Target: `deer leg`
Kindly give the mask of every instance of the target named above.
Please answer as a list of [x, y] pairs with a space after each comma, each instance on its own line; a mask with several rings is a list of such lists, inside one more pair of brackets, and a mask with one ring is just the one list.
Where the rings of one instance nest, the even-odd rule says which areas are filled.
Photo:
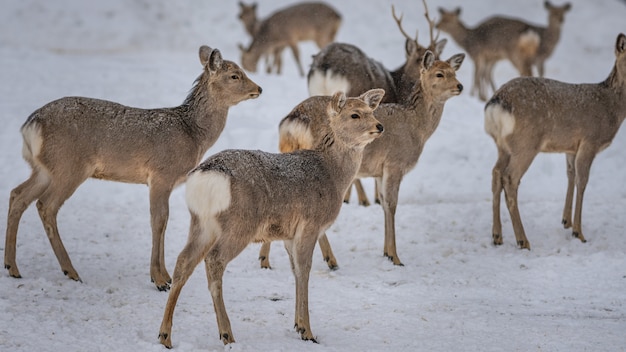
[[276, 74], [280, 75], [282, 71], [282, 52], [284, 48], [282, 47], [276, 47], [274, 51], [274, 63], [273, 65], [276, 70]]
[[10, 195], [5, 242], [4, 266], [8, 269], [10, 277], [21, 278], [16, 262], [16, 239], [20, 220], [23, 213], [33, 201], [43, 194], [48, 186], [50, 181], [49, 177], [34, 169], [29, 178], [17, 187], [11, 191]]
[[271, 269], [269, 258], [270, 250], [271, 246], [271, 242], [263, 242], [260, 249], [259, 254], [260, 265], [262, 269]]
[[164, 238], [169, 215], [169, 198], [173, 187], [169, 183], [150, 182], [150, 208], [152, 236], [152, 245], [150, 269], [151, 280], [159, 291], [166, 291], [171, 283], [171, 279], [165, 266], [164, 251]]
[[524, 230], [519, 211], [517, 194], [521, 178], [530, 165], [536, 154], [536, 152], [526, 150], [525, 153], [516, 155], [511, 155], [509, 163], [502, 172], [502, 179], [505, 196], [515, 235], [518, 246], [522, 249], [530, 249], [530, 245]]
[[481, 76], [480, 74], [481, 66], [479, 62], [479, 59], [474, 59], [474, 74], [472, 87], [470, 91], [470, 95], [473, 96], [477, 94], [479, 94], [481, 81]]
[[291, 49], [295, 60], [298, 67], [299, 72], [302, 77], [305, 75], [301, 63], [299, 55], [299, 50], [296, 43], [289, 45]]
[[296, 234], [296, 237], [292, 240], [283, 241], [286, 248], [292, 264], [292, 270], [295, 277], [296, 289], [296, 302], [294, 324], [296, 331], [300, 333], [302, 339], [317, 342], [311, 331], [310, 324], [308, 302], [308, 285], [312, 259], [312, 255], [314, 248], [316, 242], [311, 240], [317, 238], [316, 234], [305, 229], [301, 232]]
[[350, 200], [352, 187], [353, 185], [351, 184], [347, 189], [344, 195], [344, 199], [343, 202], [347, 204], [348, 204]]
[[338, 264], [331, 247], [327, 237], [325, 233], [319, 237], [318, 241], [319, 245], [322, 255], [330, 270], [334, 270], [338, 269]]
[[359, 179], [355, 179], [353, 183], [357, 192], [359, 204], [363, 206], [368, 206], [371, 204], [370, 203], [362, 185], [362, 184]]
[[74, 174], [74, 178], [67, 177], [62, 180], [58, 178], [52, 178], [48, 187], [38, 200], [37, 205], [38, 212], [51, 245], [58, 261], [64, 274], [73, 280], [82, 282], [78, 274], [74, 268], [60, 237], [57, 224], [57, 215], [60, 208], [63, 204], [74, 192], [77, 188], [88, 177], [78, 174]]
[[493, 92], [495, 93], [497, 89], [495, 82], [493, 78], [493, 71], [495, 66], [495, 62], [491, 62], [488, 66], [487, 71], [485, 75], [486, 79], [489, 84], [492, 91]]
[[509, 155], [499, 148], [498, 151], [498, 159], [492, 171], [492, 188], [493, 198], [492, 205], [493, 219], [492, 236], [494, 245], [502, 245], [503, 241], [502, 234], [502, 228], [500, 212], [500, 205], [503, 187], [502, 180], [502, 169], [507, 166]]
[[397, 254], [395, 235], [395, 216], [397, 205], [399, 189], [402, 177], [398, 172], [390, 172], [386, 170], [384, 173], [382, 180], [381, 199], [384, 212], [385, 237], [384, 240], [384, 255], [392, 261], [394, 265], [404, 266], [403, 265]]
[[566, 168], [568, 183], [562, 220], [562, 223], [565, 229], [572, 227], [572, 208], [573, 198], [575, 183], [576, 174], [575, 165], [575, 155], [567, 153], [566, 156]]
[[574, 218], [572, 235], [581, 240], [584, 244], [586, 241], [582, 231], [582, 211], [583, 197], [589, 177], [589, 171], [596, 154], [596, 150], [588, 149], [584, 145], [579, 148], [575, 158], [576, 192], [575, 213]]
[[204, 236], [198, 216], [192, 214], [188, 240], [187, 243], [179, 255], [175, 266], [173, 280], [165, 308], [162, 322], [159, 331], [159, 342], [168, 348], [172, 348], [171, 335], [172, 321], [175, 308], [178, 298], [183, 287], [193, 272], [195, 268], [207, 254], [211, 244], [210, 236], [208, 244], [201, 236]]

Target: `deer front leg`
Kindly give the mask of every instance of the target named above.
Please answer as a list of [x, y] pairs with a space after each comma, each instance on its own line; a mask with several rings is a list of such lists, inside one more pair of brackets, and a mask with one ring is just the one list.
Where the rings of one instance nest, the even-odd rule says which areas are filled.
[[304, 73], [303, 67], [302, 67], [299, 55], [299, 50], [297, 46], [297, 43], [294, 43], [289, 45], [291, 49], [298, 68], [299, 73], [302, 78], [305, 74]]
[[150, 184], [150, 208], [152, 236], [152, 245], [150, 269], [151, 280], [159, 291], [164, 291], [168, 290], [171, 282], [171, 278], [165, 266], [164, 251], [164, 238], [169, 215], [169, 198], [172, 190], [172, 186], [161, 183], [155, 183]]
[[398, 198], [399, 188], [402, 176], [397, 172], [393, 172], [385, 171], [382, 181], [381, 198], [382, 205], [384, 212], [385, 238], [384, 239], [384, 255], [392, 261], [394, 265], [404, 266], [397, 254], [395, 234], [395, 216]]
[[362, 184], [359, 179], [355, 179], [353, 183], [357, 192], [358, 200], [359, 204], [363, 206], [368, 206], [371, 204], [370, 203], [362, 185]]
[[586, 241], [582, 231], [582, 210], [583, 198], [589, 176], [590, 167], [596, 154], [596, 150], [589, 149], [586, 145], [582, 145], [576, 155], [575, 160], [576, 195], [575, 212], [572, 235], [581, 240], [584, 244]]
[[308, 304], [308, 283], [312, 259], [312, 255], [315, 244], [311, 239], [316, 237], [313, 234], [306, 232], [303, 234], [296, 234], [295, 240], [289, 240], [283, 241], [289, 255], [292, 266], [292, 270], [295, 277], [296, 291], [296, 302], [294, 322], [294, 326], [297, 332], [300, 333], [302, 340], [309, 340], [317, 342], [311, 331], [310, 324]]
[[565, 229], [572, 227], [572, 207], [575, 182], [576, 175], [574, 162], [575, 162], [575, 154], [566, 154], [566, 168], [568, 183], [562, 220], [562, 223]]

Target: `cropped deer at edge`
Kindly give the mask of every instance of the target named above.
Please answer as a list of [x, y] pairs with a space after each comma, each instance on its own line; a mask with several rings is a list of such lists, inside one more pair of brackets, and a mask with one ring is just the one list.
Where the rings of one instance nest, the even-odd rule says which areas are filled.
[[[531, 249], [524, 230], [518, 206], [517, 194], [520, 181], [538, 152], [557, 152], [566, 154], [568, 183], [562, 220], [565, 229], [572, 227], [572, 235], [586, 243], [582, 230], [582, 206], [584, 192], [588, 181], [591, 164], [598, 153], [609, 146], [626, 116], [626, 35], [618, 34], [615, 46], [616, 61], [608, 77], [602, 82], [595, 84], [572, 84], [544, 78], [525, 77], [513, 79], [501, 87], [485, 106], [485, 130], [493, 138], [498, 150], [498, 158], [492, 172], [493, 212], [492, 236], [494, 245], [503, 244], [500, 210], [501, 193], [504, 189], [506, 204], [510, 215], [517, 244], [520, 248]], [[576, 190], [575, 215], [572, 223], [572, 205], [575, 188]]]
[[[384, 247], [383, 254], [396, 265], [402, 265], [397, 253], [395, 227], [395, 215], [401, 181], [405, 175], [415, 167], [426, 142], [435, 131], [441, 119], [446, 101], [462, 93], [463, 85], [457, 80], [456, 72], [460, 67], [465, 57], [463, 53], [454, 55], [445, 61], [435, 60], [435, 54], [427, 50], [423, 58], [419, 82], [414, 87], [411, 95], [404, 104], [389, 103], [380, 105], [374, 115], [385, 126], [385, 134], [365, 147], [363, 159], [356, 177], [374, 177], [384, 214]], [[324, 134], [326, 122], [320, 118], [320, 107], [305, 101], [299, 109], [295, 109], [281, 121], [279, 129], [280, 144], [288, 145], [315, 144]], [[319, 240], [322, 255], [332, 269], [331, 263], [337, 263], [325, 234]]]
[[318, 238], [335, 220], [341, 208], [343, 196], [358, 170], [365, 146], [380, 136], [384, 129], [373, 114], [384, 94], [383, 89], [373, 89], [356, 98], [347, 98], [342, 91], [332, 96], [311, 97], [306, 101], [322, 108], [320, 118], [328, 119], [329, 127], [312, 150], [299, 150], [289, 153], [276, 154], [259, 151], [227, 150], [211, 156], [189, 173], [186, 189], [186, 200], [192, 217], [187, 243], [177, 259], [172, 283], [159, 333], [159, 341], [168, 348], [172, 346], [171, 339], [172, 320], [176, 303], [182, 288], [200, 261], [204, 260], [208, 284], [215, 310], [220, 339], [226, 344], [235, 342], [223, 299], [222, 278], [227, 264], [241, 252], [250, 242], [282, 240], [288, 253], [296, 284], [295, 327], [303, 340], [316, 340], [310, 328], [308, 301], [308, 284], [314, 248]]
[[46, 233], [63, 272], [71, 279], [81, 281], [63, 245], [57, 226], [57, 214], [62, 205], [86, 179], [92, 178], [131, 183], [147, 184], [149, 189], [152, 242], [150, 273], [151, 279], [159, 290], [168, 290], [171, 279], [165, 267], [164, 254], [164, 238], [169, 212], [169, 197], [174, 187], [185, 181], [186, 173], [197, 165], [207, 150], [215, 143], [225, 126], [229, 108], [245, 100], [258, 97], [263, 89], [250, 80], [237, 64], [223, 59], [219, 50], [202, 45], [198, 51], [203, 70], [182, 105], [173, 108], [143, 109], [125, 106], [110, 101], [81, 97], [66, 97], [49, 103], [31, 114], [20, 130], [24, 139], [23, 156], [33, 169], [30, 178], [11, 191], [7, 223], [4, 263], [11, 277], [21, 278], [16, 262], [16, 244], [18, 228], [22, 214], [33, 201], [37, 200], [37, 208]]
[[[242, 68], [250, 72], [256, 72], [257, 64], [260, 58], [264, 56], [266, 58], [267, 72], [270, 73], [275, 67], [277, 74], [281, 74], [282, 64], [281, 54], [284, 48], [288, 46], [292, 52], [300, 75], [304, 77], [304, 71], [301, 63], [298, 42], [312, 40], [321, 49], [333, 42], [341, 24], [341, 15], [330, 6], [322, 2], [305, 2], [292, 5], [276, 11], [263, 20], [258, 20], [256, 16], [256, 3], [249, 5], [239, 2], [241, 12], [239, 16], [252, 40], [248, 48], [240, 44]], [[273, 58], [273, 62], [269, 61]]]

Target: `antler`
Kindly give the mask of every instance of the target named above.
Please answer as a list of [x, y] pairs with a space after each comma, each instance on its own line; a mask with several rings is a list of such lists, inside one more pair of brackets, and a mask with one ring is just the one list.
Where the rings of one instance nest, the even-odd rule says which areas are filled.
[[400, 16], [400, 18], [398, 18], [395, 12], [395, 8], [393, 4], [392, 7], [392, 15], [399, 28], [399, 29], [406, 39], [411, 40], [417, 42], [418, 34], [417, 30], [415, 38], [410, 37], [405, 31], [402, 26], [401, 22], [402, 22], [403, 15]]
[[435, 21], [430, 18], [428, 8], [426, 2], [426, 0], [423, 0], [423, 2], [425, 10], [425, 16], [427, 21], [429, 25], [430, 42], [430, 46], [434, 46], [439, 36], [440, 32], [441, 31], [437, 31], [437, 33], [435, 37], [433, 37], [433, 31], [435, 27]]

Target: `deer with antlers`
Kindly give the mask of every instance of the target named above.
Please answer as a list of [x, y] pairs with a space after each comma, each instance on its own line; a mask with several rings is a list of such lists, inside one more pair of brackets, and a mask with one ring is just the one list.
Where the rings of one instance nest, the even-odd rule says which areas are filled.
[[[518, 186], [523, 175], [539, 152], [558, 152], [566, 154], [568, 184], [562, 221], [565, 228], [572, 227], [572, 234], [583, 242], [587, 241], [582, 232], [582, 206], [584, 192], [588, 181], [591, 164], [598, 153], [609, 146], [626, 116], [626, 35], [619, 33], [615, 46], [616, 59], [612, 70], [605, 80], [596, 84], [571, 84], [545, 78], [527, 77], [513, 79], [501, 87], [485, 106], [485, 130], [493, 138], [498, 150], [498, 158], [492, 172], [493, 208], [493, 221], [492, 236], [494, 245], [502, 245], [502, 226], [500, 216], [500, 204], [502, 189], [505, 193], [506, 204], [510, 215], [517, 244], [521, 248], [531, 249], [521, 221], [517, 198]], [[575, 214], [573, 223], [571, 218], [574, 189], [576, 189]]]

